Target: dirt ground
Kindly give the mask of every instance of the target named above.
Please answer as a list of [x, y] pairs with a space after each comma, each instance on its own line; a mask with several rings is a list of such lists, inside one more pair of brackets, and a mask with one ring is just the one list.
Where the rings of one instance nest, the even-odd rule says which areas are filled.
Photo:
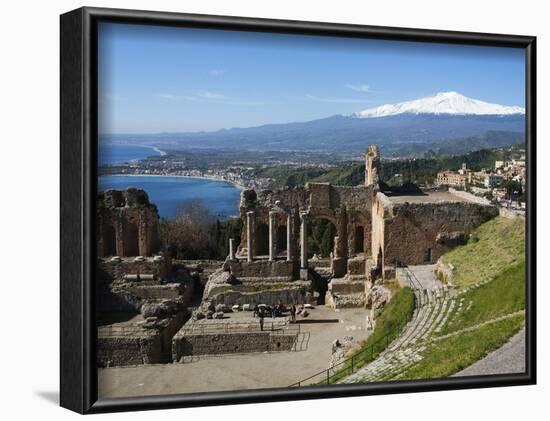
[[355, 344], [367, 338], [370, 332], [365, 329], [365, 318], [368, 312], [364, 309], [347, 309], [335, 310], [319, 306], [311, 311], [311, 316], [300, 320], [301, 328], [297, 351], [197, 357], [190, 362], [159, 365], [143, 365], [139, 366], [103, 368], [98, 370], [98, 394], [100, 398], [123, 397], [152, 395], [266, 388], [285, 387], [328, 367], [332, 350], [332, 344], [335, 339], [342, 339], [346, 336], [353, 336]]

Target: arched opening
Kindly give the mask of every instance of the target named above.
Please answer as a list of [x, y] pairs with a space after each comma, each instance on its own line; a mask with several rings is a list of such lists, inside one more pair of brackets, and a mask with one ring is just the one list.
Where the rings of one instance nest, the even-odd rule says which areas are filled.
[[262, 223], [257, 226], [256, 240], [255, 245], [256, 243], [256, 256], [262, 256], [269, 255], [269, 228], [267, 224]]
[[103, 236], [104, 252], [104, 256], [113, 256], [117, 254], [116, 249], [116, 233], [114, 227], [111, 225], [107, 225], [104, 229]]
[[277, 253], [281, 253], [286, 251], [287, 249], [287, 229], [286, 225], [282, 225], [277, 228], [276, 241], [276, 247]]
[[432, 259], [432, 250], [433, 249], [429, 248], [424, 251], [424, 262], [427, 263], [431, 263]]
[[[334, 251], [334, 238], [337, 232], [335, 225], [327, 219], [316, 217], [308, 224], [307, 237], [308, 258], [310, 259], [310, 275], [312, 276], [312, 287], [317, 297], [317, 304], [322, 306], [325, 302], [325, 295], [328, 288], [328, 282], [331, 276], [331, 262], [329, 258], [330, 253]], [[315, 259], [311, 259], [314, 255], [318, 257]]]
[[128, 222], [124, 227], [124, 231], [123, 246], [124, 256], [139, 256], [139, 237], [137, 224], [132, 222]]
[[383, 261], [382, 248], [380, 247], [378, 252], [377, 259], [377, 264], [376, 271], [378, 275], [381, 275], [383, 271]]
[[310, 258], [314, 255], [324, 258], [328, 258], [330, 254], [334, 249], [334, 238], [337, 232], [336, 228], [332, 222], [323, 218], [317, 218], [312, 220], [310, 224], [308, 224], [308, 258]]
[[362, 226], [357, 226], [355, 229], [355, 234], [354, 249], [356, 254], [359, 254], [364, 252], [365, 251], [364, 242], [364, 227]]

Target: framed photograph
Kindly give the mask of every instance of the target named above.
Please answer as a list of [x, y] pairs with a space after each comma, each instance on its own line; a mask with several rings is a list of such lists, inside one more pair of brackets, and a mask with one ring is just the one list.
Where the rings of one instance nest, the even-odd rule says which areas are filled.
[[86, 413], [534, 384], [536, 380], [535, 253], [536, 37], [107, 9], [83, 8], [61, 15], [61, 406]]

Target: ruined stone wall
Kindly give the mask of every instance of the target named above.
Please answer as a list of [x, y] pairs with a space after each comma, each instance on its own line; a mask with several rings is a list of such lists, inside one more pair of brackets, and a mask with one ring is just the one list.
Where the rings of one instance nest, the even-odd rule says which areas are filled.
[[97, 351], [97, 363], [99, 367], [122, 366], [163, 363], [171, 362], [171, 340], [182, 326], [184, 321], [184, 314], [179, 314], [171, 318], [165, 319], [149, 328], [137, 326], [102, 326], [98, 328]]
[[379, 192], [376, 196], [376, 200], [372, 203], [371, 238], [371, 249], [372, 259], [375, 265], [380, 268], [384, 266], [383, 256], [384, 244], [385, 218], [391, 216], [392, 205], [388, 198], [384, 194]]
[[[122, 259], [119, 261], [107, 259], [98, 259], [98, 278], [112, 281], [113, 280], [120, 280], [129, 275], [134, 275], [138, 273], [141, 275], [152, 275], [153, 280], [160, 281], [165, 280], [171, 270], [171, 264], [170, 259], [159, 259], [155, 260], [151, 259], [146, 259], [142, 261], [136, 261], [132, 259]], [[144, 276], [145, 279], [150, 277]]]
[[97, 340], [97, 355], [99, 367], [124, 366], [163, 362], [161, 357], [160, 350], [161, 339], [159, 334], [150, 334], [152, 335], [103, 336], [99, 336]]
[[[263, 304], [273, 306], [281, 303], [285, 305], [302, 304], [313, 301], [313, 295], [307, 292], [305, 286], [298, 286], [288, 285], [287, 287], [283, 287], [276, 289], [269, 289], [265, 285], [263, 290], [251, 291], [244, 288], [234, 287], [230, 289], [219, 291], [213, 290], [207, 298], [215, 304], [224, 304], [228, 306], [250, 304], [250, 305]], [[257, 288], [261, 288], [260, 284]]]
[[373, 250], [379, 250], [374, 254], [376, 262], [382, 249], [381, 261], [383, 265], [391, 265], [402, 264], [409, 265], [431, 263], [435, 263], [440, 256], [460, 243], [465, 229], [472, 229], [498, 215], [498, 211], [496, 207], [467, 202], [402, 203], [396, 204], [390, 204], [382, 198], [376, 208], [376, 214], [373, 209]]
[[252, 262], [242, 261], [235, 261], [227, 260], [224, 265], [230, 271], [232, 275], [238, 278], [244, 278], [248, 277], [259, 278], [271, 278], [269, 277], [286, 278], [290, 281], [292, 280], [297, 268], [293, 261], [279, 260], [271, 262], [267, 260], [257, 260]]
[[367, 150], [365, 156], [365, 185], [377, 185], [379, 181], [380, 154], [380, 149], [378, 145], [370, 145]]
[[296, 334], [283, 334], [267, 331], [262, 332], [231, 333], [193, 334], [177, 335], [172, 342], [172, 352], [174, 361], [179, 361], [182, 356], [197, 355], [212, 355], [238, 353], [247, 353], [277, 351], [291, 351], [296, 339]]
[[[140, 262], [124, 258], [120, 262], [102, 258], [98, 259], [96, 281], [96, 308], [99, 313], [117, 312], [138, 313], [142, 303], [146, 300], [161, 300], [165, 299], [176, 300], [186, 305], [191, 301], [194, 289], [194, 280], [184, 268], [176, 272], [172, 272], [170, 260], [148, 258]], [[139, 281], [136, 275], [139, 271]]]
[[304, 186], [271, 190], [246, 190], [241, 193], [240, 211], [244, 226], [239, 249], [239, 254], [242, 258], [247, 252], [247, 219], [246, 215], [248, 211], [254, 211], [254, 252], [256, 256], [265, 254], [265, 231], [268, 226], [270, 211], [276, 211], [274, 218], [275, 243], [279, 242], [278, 235], [287, 235], [283, 231], [279, 231], [279, 227], [287, 226], [287, 212], [291, 211], [292, 219], [292, 254], [296, 260], [299, 254], [300, 246], [300, 226], [299, 211], [309, 211], [308, 220], [324, 219], [330, 221], [336, 227], [336, 235], [343, 239], [339, 244], [338, 255], [345, 258], [356, 253], [356, 227], [361, 227], [363, 231], [363, 252], [370, 252], [370, 212], [375, 190], [375, 186], [333, 186], [328, 183], [309, 183]]
[[365, 276], [366, 270], [366, 258], [362, 256], [358, 257], [355, 257], [348, 259], [347, 264], [347, 274], [352, 276], [357, 275]]
[[97, 212], [97, 248], [98, 256], [148, 256], [158, 251], [160, 244], [160, 239], [157, 207], [151, 204], [145, 191], [132, 188], [124, 190], [108, 190], [98, 193]]

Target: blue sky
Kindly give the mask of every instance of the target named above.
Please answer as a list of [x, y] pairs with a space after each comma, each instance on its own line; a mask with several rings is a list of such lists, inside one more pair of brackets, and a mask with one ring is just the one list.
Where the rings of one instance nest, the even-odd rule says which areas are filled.
[[525, 107], [524, 53], [522, 49], [446, 45], [342, 38], [146, 26], [101, 23], [99, 29], [99, 133], [148, 133], [202, 131], [309, 120], [340, 114], [346, 114], [384, 104], [405, 101], [433, 95], [439, 92], [456, 91], [466, 96], [504, 105]]

